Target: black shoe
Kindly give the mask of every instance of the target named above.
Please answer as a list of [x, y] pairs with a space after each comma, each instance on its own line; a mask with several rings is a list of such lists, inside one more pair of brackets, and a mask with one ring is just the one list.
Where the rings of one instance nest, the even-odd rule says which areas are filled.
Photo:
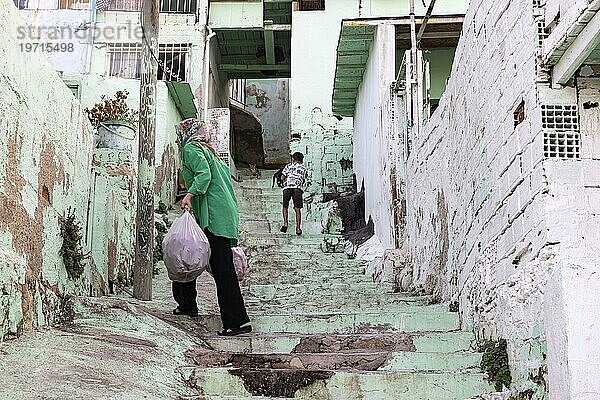
[[285, 225], [281, 227], [280, 230], [282, 233], [286, 233], [288, 228], [288, 226], [285, 226]]
[[220, 336], [234, 336], [242, 334], [244, 334], [252, 332], [252, 328], [251, 325], [244, 325], [246, 326], [230, 329], [224, 329], [221, 331], [216, 333]]
[[296, 231], [296, 235], [300, 236], [304, 233], [303, 232], [301, 229]]
[[183, 311], [178, 308], [176, 308], [173, 310], [173, 314], [176, 315], [185, 315], [193, 317], [197, 317], [198, 315], [198, 310], [192, 311]]

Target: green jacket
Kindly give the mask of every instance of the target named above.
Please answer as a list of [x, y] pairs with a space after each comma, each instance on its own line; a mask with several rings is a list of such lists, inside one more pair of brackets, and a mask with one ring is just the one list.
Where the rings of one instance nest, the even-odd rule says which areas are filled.
[[234, 192], [229, 167], [220, 159], [215, 156], [211, 151], [201, 144], [196, 142], [190, 142], [184, 146], [182, 153], [182, 171], [188, 192], [194, 195], [191, 202], [196, 220], [201, 228], [206, 228], [215, 235], [232, 239], [232, 245], [236, 244], [238, 236], [239, 221], [238, 206]]

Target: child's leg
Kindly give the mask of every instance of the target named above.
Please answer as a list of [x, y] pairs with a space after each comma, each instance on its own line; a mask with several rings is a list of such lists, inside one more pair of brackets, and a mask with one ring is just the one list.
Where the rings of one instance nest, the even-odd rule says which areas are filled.
[[282, 207], [283, 220], [284, 220], [282, 228], [279, 230], [282, 232], [287, 232], [288, 222], [288, 211], [289, 203], [291, 199], [291, 189], [287, 189], [283, 191], [283, 209]]
[[294, 194], [293, 198], [294, 202], [294, 207], [296, 215], [296, 232], [298, 235], [302, 234], [301, 225], [301, 210], [303, 206], [303, 193], [301, 189], [294, 189]]
[[288, 225], [288, 208], [284, 206], [283, 209], [283, 226], [287, 227]]
[[295, 208], [296, 218], [296, 232], [301, 232], [301, 208]]

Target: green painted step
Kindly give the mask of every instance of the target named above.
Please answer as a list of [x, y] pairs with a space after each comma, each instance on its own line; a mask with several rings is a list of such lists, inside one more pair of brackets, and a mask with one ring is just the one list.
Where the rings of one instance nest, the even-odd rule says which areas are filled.
[[214, 334], [209, 334], [202, 337], [205, 343], [217, 351], [244, 353], [260, 353], [267, 354], [292, 353], [297, 351], [308, 352], [335, 352], [347, 350], [375, 349], [396, 352], [403, 352], [412, 351], [428, 353], [446, 353], [465, 352], [470, 350], [475, 338], [473, 333], [460, 332], [427, 332], [384, 334], [338, 335], [322, 335], [266, 334], [231, 337], [221, 337]]
[[444, 353], [394, 352], [367, 349], [338, 352], [320, 353], [297, 353], [285, 354], [277, 353], [273, 354], [261, 353], [228, 353], [202, 349], [194, 349], [186, 353], [186, 357], [202, 368], [213, 366], [237, 368], [288, 369], [326, 370], [331, 371], [439, 371], [456, 372], [470, 370], [479, 371], [482, 355], [470, 352]]
[[[378, 313], [318, 314], [307, 315], [297, 314], [267, 315], [250, 315], [254, 332], [302, 333], [306, 334], [329, 333], [347, 334], [360, 333], [386, 333], [427, 331], [435, 332], [454, 331], [460, 329], [460, 324], [458, 314], [454, 313], [413, 312], [389, 313], [383, 312]], [[206, 325], [209, 330], [219, 330], [221, 326], [220, 318], [215, 315], [198, 317], [199, 322]]]
[[293, 397], [297, 399], [329, 400], [331, 399], [358, 400], [462, 400], [493, 391], [493, 387], [485, 381], [482, 373], [470, 372], [446, 373], [424, 372], [363, 372], [256, 369], [234, 369], [212, 368], [195, 370], [191, 381], [207, 396], [234, 396], [249, 397], [253, 395], [272, 397]]
[[355, 284], [345, 283], [328, 283], [325, 282], [313, 285], [301, 284], [288, 284], [254, 285], [249, 287], [249, 293], [253, 296], [267, 299], [271, 299], [279, 297], [286, 298], [297, 296], [307, 296], [316, 295], [324, 298], [328, 297], [333, 298], [340, 296], [340, 298], [356, 296], [360, 294], [367, 294], [383, 298], [392, 302], [395, 298], [404, 301], [412, 301], [424, 303], [430, 298], [426, 297], [414, 297], [406, 295], [388, 292], [389, 287], [372, 282]]

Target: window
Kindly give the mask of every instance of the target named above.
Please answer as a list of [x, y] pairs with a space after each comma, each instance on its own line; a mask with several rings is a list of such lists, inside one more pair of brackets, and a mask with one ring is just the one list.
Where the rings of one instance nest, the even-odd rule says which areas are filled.
[[76, 98], [79, 99], [80, 99], [80, 89], [79, 85], [74, 83], [75, 84], [67, 84], [67, 86], [71, 91]]
[[90, 1], [91, 0], [58, 0], [58, 8], [61, 9], [89, 9], [91, 8]]
[[188, 59], [190, 44], [159, 44], [159, 58], [158, 78], [159, 80], [170, 81], [185, 81], [187, 77], [187, 73]]
[[141, 53], [141, 43], [120, 43], [118, 44], [109, 44], [108, 53], [108, 59], [109, 67], [108, 72], [110, 77], [117, 77], [131, 79], [140, 79]]
[[[197, 0], [160, 0], [160, 12], [167, 13], [180, 13], [195, 14], [197, 10]], [[108, 0], [108, 6], [102, 10], [115, 11], [141, 11], [142, 0]]]
[[[109, 44], [108, 57], [108, 68], [109, 76], [131, 79], [140, 79], [141, 67], [141, 56], [142, 48], [140, 43], [121, 43], [119, 44]], [[188, 59], [190, 44], [160, 44], [158, 56], [158, 79], [166, 81], [185, 81], [187, 77]]]
[[325, 10], [325, 0], [299, 0], [299, 11], [321, 11]]
[[18, 9], [23, 9], [27, 8], [27, 0], [13, 0], [15, 5]]

